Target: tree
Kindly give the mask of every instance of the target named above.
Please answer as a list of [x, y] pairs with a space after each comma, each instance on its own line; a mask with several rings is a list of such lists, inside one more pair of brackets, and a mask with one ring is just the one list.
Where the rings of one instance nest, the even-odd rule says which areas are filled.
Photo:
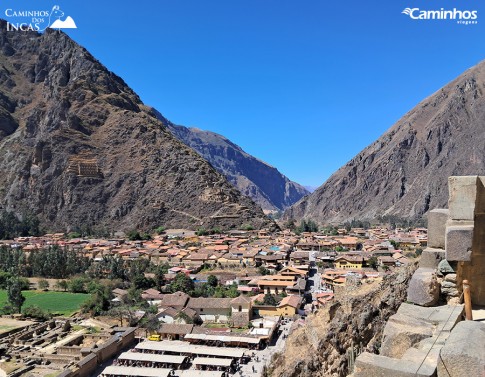
[[86, 313], [88, 312], [94, 315], [98, 315], [103, 312], [108, 310], [110, 305], [110, 301], [112, 294], [110, 287], [101, 285], [100, 283], [95, 285], [91, 285], [91, 296], [82, 306], [82, 311]]
[[23, 312], [24, 316], [29, 317], [35, 318], [41, 320], [47, 320], [51, 318], [53, 316], [47, 311], [46, 311], [35, 305], [31, 305], [24, 308]]
[[180, 291], [185, 293], [190, 294], [191, 291], [193, 291], [195, 286], [193, 280], [188, 276], [182, 273], [178, 273], [175, 278], [170, 285], [170, 291], [173, 293]]
[[85, 285], [85, 279], [81, 277], [78, 277], [71, 279], [68, 284], [69, 290], [74, 293], [84, 293], [86, 292]]
[[163, 263], [165, 264], [158, 265], [155, 270], [155, 279], [156, 287], [159, 291], [166, 283], [165, 276], [168, 272], [169, 266], [167, 263]]
[[263, 304], [265, 305], [276, 306], [277, 304], [277, 302], [274, 296], [275, 295], [269, 294], [271, 293], [266, 293], [263, 300]]
[[369, 258], [368, 262], [367, 262], [370, 267], [376, 270], [378, 265], [378, 261], [376, 257], [374, 256], [373, 256]]
[[41, 290], [48, 290], [50, 285], [48, 281], [45, 279], [40, 279], [38, 282], [38, 288]]
[[17, 313], [21, 313], [21, 308], [25, 301], [25, 297], [23, 295], [21, 290], [22, 286], [18, 278], [11, 278], [8, 283], [7, 288], [7, 295], [8, 301], [17, 312]]
[[164, 226], [160, 226], [154, 229], [155, 233], [159, 234], [159, 235], [163, 233], [164, 233], [165, 229], [165, 227]]
[[218, 281], [217, 277], [213, 275], [209, 275], [207, 279], [207, 282], [209, 286], [213, 287], [217, 287], [218, 283]]
[[67, 290], [69, 286], [68, 282], [65, 280], [60, 280], [55, 283], [55, 288], [59, 290], [67, 291]]
[[143, 239], [140, 233], [136, 230], [132, 230], [127, 233], [127, 236], [130, 241], [134, 241], [141, 240]]

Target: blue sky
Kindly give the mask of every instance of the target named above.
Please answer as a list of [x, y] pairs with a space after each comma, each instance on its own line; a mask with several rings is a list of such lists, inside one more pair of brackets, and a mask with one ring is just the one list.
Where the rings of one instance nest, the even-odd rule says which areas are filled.
[[[306, 185], [319, 186], [336, 170], [377, 138], [420, 101], [472, 66], [485, 58], [485, 6], [479, 1], [394, 0], [382, 1], [266, 0], [195, 0], [81, 1], [11, 0], [2, 2], [2, 19], [5, 9], [50, 9], [56, 4], [77, 23], [78, 29], [65, 31], [111, 70], [123, 78], [140, 96], [145, 103], [155, 107], [174, 123], [210, 130], [224, 135], [250, 153], [276, 167], [291, 179]], [[478, 10], [478, 25], [461, 25], [449, 20], [413, 20], [400, 12], [407, 7], [430, 10], [441, 9]]]

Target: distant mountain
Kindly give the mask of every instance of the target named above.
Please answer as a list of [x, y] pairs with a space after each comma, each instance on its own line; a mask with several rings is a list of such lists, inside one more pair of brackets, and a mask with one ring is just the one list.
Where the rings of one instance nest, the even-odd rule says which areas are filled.
[[122, 229], [150, 229], [155, 226], [199, 228], [237, 228], [248, 223], [257, 229], [274, 225], [254, 202], [242, 195], [210, 164], [168, 132], [156, 116], [122, 80], [103, 66], [91, 55], [62, 32], [49, 29], [43, 34], [32, 32], [6, 32], [6, 21], [0, 21], [0, 207], [20, 214], [28, 212], [37, 215], [47, 230], [59, 230], [83, 228]]
[[485, 175], [485, 61], [465, 72], [456, 79], [423, 101], [404, 116], [383, 135], [336, 172], [317, 190], [294, 205], [285, 212], [284, 218], [309, 218], [322, 222], [341, 222], [353, 219], [374, 218], [379, 215], [391, 214], [406, 218], [419, 218], [433, 208], [446, 206], [448, 197], [448, 177], [454, 175]]
[[178, 139], [196, 151], [229, 180], [243, 194], [250, 197], [265, 210], [272, 211], [285, 209], [309, 193], [304, 187], [290, 180], [275, 168], [247, 153], [238, 146], [223, 136], [213, 132], [176, 125], [167, 120], [163, 115], [157, 112], [159, 118]]
[[318, 187], [312, 186], [303, 186], [309, 193], [313, 193]]

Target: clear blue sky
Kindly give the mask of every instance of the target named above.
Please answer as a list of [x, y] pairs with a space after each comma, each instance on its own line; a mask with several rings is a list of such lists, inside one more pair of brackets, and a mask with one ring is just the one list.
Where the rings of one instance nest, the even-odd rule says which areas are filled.
[[[16, 9], [50, 9], [55, 3], [76, 21], [78, 29], [66, 32], [110, 69], [123, 78], [141, 97], [144, 102], [155, 107], [174, 123], [213, 131], [224, 135], [250, 153], [276, 167], [291, 179], [306, 185], [319, 186], [336, 170], [379, 136], [416, 104], [467, 69], [485, 58], [485, 5], [482, 1], [390, 0], [374, 1], [276, 0], [194, 0], [83, 1], [10, 0], [2, 2], [2, 12], [9, 7]], [[418, 21], [400, 13], [407, 7], [426, 9], [444, 9], [478, 10], [478, 25], [459, 25], [452, 21]]]

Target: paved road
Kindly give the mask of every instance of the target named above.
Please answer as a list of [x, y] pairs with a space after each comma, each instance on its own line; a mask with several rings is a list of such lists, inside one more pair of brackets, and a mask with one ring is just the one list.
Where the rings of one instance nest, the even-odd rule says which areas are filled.
[[287, 324], [281, 325], [278, 334], [276, 341], [273, 345], [267, 346], [264, 350], [254, 351], [255, 357], [253, 357], [249, 363], [241, 366], [241, 371], [234, 374], [234, 376], [247, 376], [245, 377], [254, 376], [261, 376], [264, 365], [269, 365], [271, 360], [272, 355], [277, 352], [283, 351], [285, 346], [286, 340], [285, 336], [289, 335], [289, 330], [293, 322], [289, 321]]

